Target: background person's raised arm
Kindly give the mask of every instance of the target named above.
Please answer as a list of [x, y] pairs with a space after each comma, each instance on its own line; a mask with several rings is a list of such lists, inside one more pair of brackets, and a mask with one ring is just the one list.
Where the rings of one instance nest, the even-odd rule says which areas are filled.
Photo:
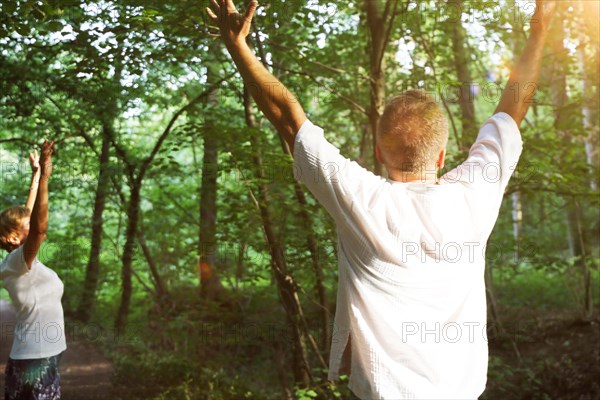
[[37, 193], [39, 184], [40, 171], [39, 164], [39, 157], [36, 149], [34, 152], [30, 153], [29, 157], [31, 170], [32, 170], [32, 177], [28, 197], [25, 205], [30, 212], [31, 212], [34, 206], [37, 197]]
[[307, 118], [301, 106], [294, 95], [280, 82], [271, 74], [257, 58], [246, 42], [246, 38], [250, 31], [252, 19], [258, 5], [257, 1], [250, 1], [244, 15], [240, 14], [231, 0], [211, 0], [212, 8], [207, 8], [207, 12], [212, 21], [218, 25], [223, 40], [237, 67], [258, 107], [275, 127], [279, 133], [289, 146], [292, 153], [296, 134]]
[[51, 157], [53, 153], [54, 142], [47, 142], [46, 140], [42, 146], [40, 160], [40, 176], [38, 192], [31, 216], [29, 233], [23, 247], [23, 253], [27, 266], [31, 269], [32, 264], [35, 259], [42, 244], [45, 239], [48, 226], [48, 183], [53, 169]]
[[512, 71], [509, 81], [503, 93], [499, 104], [495, 113], [504, 112], [511, 116], [519, 126], [523, 119], [524, 119], [536, 90], [543, 53], [543, 48], [551, 18], [555, 7], [554, 1], [542, 0], [536, 0], [536, 10], [532, 18], [530, 35], [522, 54]]

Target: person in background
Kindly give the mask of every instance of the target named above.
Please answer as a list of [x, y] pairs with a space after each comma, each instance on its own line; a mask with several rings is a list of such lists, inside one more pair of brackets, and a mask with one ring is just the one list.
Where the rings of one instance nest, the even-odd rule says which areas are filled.
[[37, 151], [29, 155], [33, 173], [32, 184], [26, 207], [15, 206], [7, 209], [0, 213], [0, 247], [9, 253], [0, 266], [0, 276], [17, 312], [17, 319], [12, 347], [5, 373], [5, 400], [53, 400], [60, 399], [60, 383], [59, 364], [61, 355], [66, 349], [63, 308], [61, 302], [64, 286], [57, 274], [38, 260], [38, 252], [46, 236], [48, 225], [48, 185], [52, 170], [52, 158], [54, 142], [44, 141], [38, 163]]

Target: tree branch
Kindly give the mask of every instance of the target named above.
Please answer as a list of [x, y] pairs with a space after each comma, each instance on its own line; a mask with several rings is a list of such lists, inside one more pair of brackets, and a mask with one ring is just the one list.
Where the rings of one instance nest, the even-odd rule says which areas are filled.
[[38, 144], [34, 142], [26, 139], [17, 137], [18, 138], [14, 138], [0, 139], [0, 143], [4, 143], [19, 142], [24, 143], [30, 146], [35, 146]]
[[149, 156], [143, 161], [136, 179], [138, 182], [142, 180], [149, 167], [160, 150], [162, 145], [172, 130], [173, 127], [178, 118], [184, 113], [189, 110], [205, 98], [211, 93], [223, 82], [234, 76], [236, 72], [232, 72], [220, 80], [216, 82], [207, 89], [192, 100], [185, 106], [175, 113], [167, 125], [167, 126], [155, 144]]

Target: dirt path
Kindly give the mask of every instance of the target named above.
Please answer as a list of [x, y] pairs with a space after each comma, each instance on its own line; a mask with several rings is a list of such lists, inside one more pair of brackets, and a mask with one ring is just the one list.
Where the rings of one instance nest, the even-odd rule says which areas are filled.
[[[112, 366], [108, 360], [94, 348], [82, 342], [74, 341], [69, 341], [67, 350], [63, 355], [60, 368], [61, 376], [62, 400], [85, 400], [89, 399], [100, 400], [110, 400]], [[0, 399], [4, 394], [4, 372], [12, 344], [12, 332], [15, 321], [15, 312], [7, 301], [0, 300]]]

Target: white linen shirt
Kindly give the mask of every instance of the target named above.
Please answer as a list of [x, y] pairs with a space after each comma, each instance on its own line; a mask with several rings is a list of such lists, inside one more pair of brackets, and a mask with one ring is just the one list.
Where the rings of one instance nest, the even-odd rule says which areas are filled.
[[66, 344], [63, 309], [61, 301], [64, 290], [64, 285], [56, 273], [40, 262], [37, 258], [33, 261], [31, 269], [28, 268], [24, 258], [23, 245], [9, 254], [0, 266], [0, 279], [4, 280], [4, 285], [10, 296], [17, 313], [15, 332], [10, 358], [16, 360], [45, 358], [57, 355], [66, 350]]
[[324, 138], [323, 130], [306, 120], [296, 137], [294, 152], [296, 178], [302, 181], [333, 217], [337, 226], [339, 269], [337, 304], [330, 357], [329, 379], [339, 378], [344, 350], [349, 342], [351, 352], [349, 388], [361, 399], [475, 399], [484, 391], [487, 377], [488, 349], [486, 331], [486, 302], [484, 277], [486, 244], [497, 218], [504, 191], [522, 151], [522, 141], [518, 126], [508, 114], [498, 113], [484, 124], [465, 162], [442, 177], [439, 185], [422, 183], [401, 183], [379, 177], [340, 155], [338, 150]]

